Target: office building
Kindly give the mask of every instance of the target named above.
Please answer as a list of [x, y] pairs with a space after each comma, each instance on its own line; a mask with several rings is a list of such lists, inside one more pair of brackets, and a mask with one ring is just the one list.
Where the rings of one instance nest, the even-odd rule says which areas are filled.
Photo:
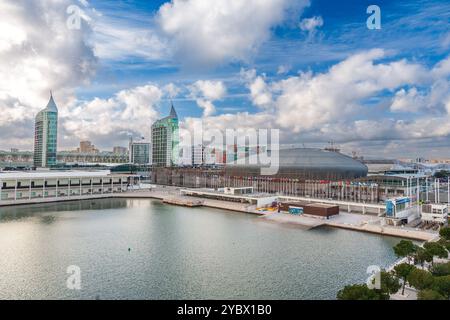
[[172, 103], [169, 116], [156, 121], [152, 126], [152, 164], [157, 167], [168, 167], [177, 166], [179, 163], [179, 131], [178, 116]]
[[37, 115], [35, 119], [34, 155], [34, 167], [50, 167], [56, 165], [57, 147], [57, 138], [58, 116], [58, 110], [53, 98], [52, 93], [50, 99], [45, 109], [41, 110]]
[[131, 142], [130, 145], [130, 162], [134, 164], [139, 164], [144, 165], [151, 164], [151, 144], [148, 142], [143, 141], [139, 142]]

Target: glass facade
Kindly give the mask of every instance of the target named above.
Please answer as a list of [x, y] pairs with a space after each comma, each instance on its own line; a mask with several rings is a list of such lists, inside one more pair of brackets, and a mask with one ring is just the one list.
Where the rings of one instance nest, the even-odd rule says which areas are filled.
[[52, 96], [51, 97], [47, 107], [38, 113], [35, 119], [35, 128], [34, 151], [34, 167], [50, 167], [56, 165], [57, 147], [57, 138], [58, 116], [58, 110]]
[[136, 143], [132, 143], [130, 152], [131, 156], [131, 162], [134, 164], [150, 164], [150, 143], [138, 142]]
[[169, 116], [156, 121], [152, 126], [152, 165], [159, 167], [169, 167], [178, 165], [179, 151], [179, 130], [178, 117], [172, 104]]

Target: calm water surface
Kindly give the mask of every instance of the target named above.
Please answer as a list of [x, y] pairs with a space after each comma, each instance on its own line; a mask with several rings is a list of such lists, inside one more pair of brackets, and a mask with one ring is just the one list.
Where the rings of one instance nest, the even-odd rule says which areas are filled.
[[[0, 298], [5, 299], [268, 299], [334, 299], [338, 290], [347, 284], [365, 281], [367, 265], [387, 266], [396, 260], [391, 248], [400, 240], [394, 238], [330, 228], [321, 228], [307, 231], [299, 227], [265, 221], [253, 215], [205, 208], [186, 208], [166, 205], [154, 200], [121, 200], [117, 199], [73, 202], [43, 205], [0, 208]], [[67, 269], [72, 264], [81, 268], [81, 290], [69, 290], [66, 285]]]

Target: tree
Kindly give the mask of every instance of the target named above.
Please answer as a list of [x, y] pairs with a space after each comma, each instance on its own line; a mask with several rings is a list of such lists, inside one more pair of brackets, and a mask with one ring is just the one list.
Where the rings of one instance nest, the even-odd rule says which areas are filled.
[[401, 287], [401, 285], [398, 279], [392, 273], [384, 271], [381, 271], [380, 275], [381, 283], [381, 294], [387, 295], [388, 299], [391, 294], [395, 294]]
[[416, 269], [415, 266], [411, 265], [407, 263], [401, 263], [403, 264], [399, 264], [394, 267], [394, 271], [397, 277], [401, 278], [403, 280], [402, 295], [404, 295], [404, 292], [406, 284], [407, 278], [412, 271], [412, 270]]
[[385, 300], [386, 298], [385, 296], [381, 295], [376, 291], [368, 288], [366, 284], [356, 284], [354, 285], [350, 285], [346, 286], [337, 293], [337, 299], [340, 300]]
[[432, 267], [430, 271], [435, 276], [445, 276], [450, 275], [450, 262], [446, 262], [448, 263], [442, 263], [436, 264]]
[[448, 241], [450, 241], [450, 227], [444, 227], [440, 229], [439, 233], [442, 238]]
[[[448, 253], [446, 249], [440, 244], [436, 242], [428, 242], [424, 244], [424, 248], [428, 253], [434, 257], [445, 258], [449, 257], [448, 256]], [[432, 264], [433, 266], [433, 262], [432, 260]]]
[[414, 245], [412, 241], [408, 240], [401, 240], [397, 245], [393, 247], [394, 252], [397, 256], [398, 257], [407, 257], [409, 263], [411, 257], [417, 249], [418, 247]]
[[419, 247], [416, 252], [415, 251], [414, 258], [415, 262], [420, 264], [422, 267], [423, 269], [425, 261], [426, 262], [432, 262], [433, 260], [433, 256], [430, 254], [431, 253], [423, 248]]
[[445, 297], [438, 292], [434, 290], [428, 289], [423, 290], [419, 291], [418, 296], [418, 300], [445, 300]]
[[450, 175], [450, 171], [445, 170], [441, 170], [436, 172], [435, 171], [434, 177], [438, 179], [440, 179], [448, 177]]
[[448, 250], [446, 251], [450, 251], [450, 240], [444, 239], [446, 238], [441, 237], [437, 242], [438, 243], [445, 247]]
[[413, 269], [409, 274], [407, 278], [410, 285], [419, 290], [422, 290], [431, 288], [433, 284], [433, 275], [429, 272], [424, 270], [418, 269]]
[[447, 298], [445, 299], [450, 299], [450, 276], [444, 276], [440, 277], [435, 277], [434, 280], [433, 289], [438, 292], [445, 297]]

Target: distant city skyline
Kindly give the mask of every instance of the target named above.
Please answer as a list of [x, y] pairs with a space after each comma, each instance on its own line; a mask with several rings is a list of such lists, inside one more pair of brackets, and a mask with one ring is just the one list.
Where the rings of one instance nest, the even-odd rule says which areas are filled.
[[[150, 138], [151, 123], [169, 113], [172, 100], [177, 109], [180, 128], [192, 130], [201, 120], [204, 127], [219, 129], [251, 127], [260, 128], [279, 128], [281, 143], [324, 148], [332, 139], [345, 153], [372, 158], [450, 158], [450, 4], [444, 0], [420, 1], [378, 1], [381, 11], [381, 30], [369, 30], [366, 25], [368, 3], [360, 1], [337, 3], [321, 0], [268, 0], [263, 2], [235, 0], [231, 7], [228, 0], [204, 1], [128, 1], [118, 2], [64, 0], [56, 2], [47, 0], [22, 2], [7, 0], [0, 3], [0, 14], [4, 36], [0, 37], [0, 104], [2, 111], [0, 122], [0, 150], [33, 150], [34, 117], [47, 103], [49, 89], [57, 101], [59, 112], [58, 150], [73, 150], [83, 141], [89, 140], [100, 150], [112, 150], [117, 146], [128, 146], [129, 135]], [[76, 4], [84, 13], [79, 29], [68, 27], [67, 7]], [[222, 12], [212, 20], [213, 12]]]

